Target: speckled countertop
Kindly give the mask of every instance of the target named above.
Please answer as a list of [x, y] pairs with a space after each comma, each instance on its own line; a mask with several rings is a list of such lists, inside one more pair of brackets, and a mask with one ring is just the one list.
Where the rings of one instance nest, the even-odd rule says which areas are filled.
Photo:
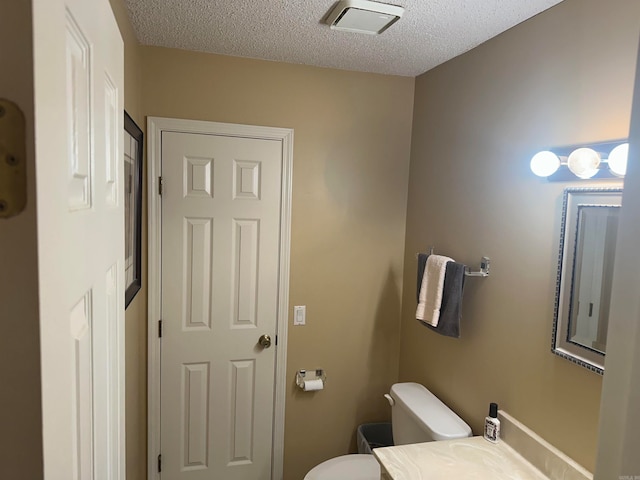
[[549, 479], [504, 442], [493, 444], [481, 437], [472, 437], [463, 439], [378, 448], [372, 451], [382, 467], [383, 476], [385, 472], [391, 480], [453, 480], [458, 479], [473, 480], [477, 479], [498, 480], [541, 480]]

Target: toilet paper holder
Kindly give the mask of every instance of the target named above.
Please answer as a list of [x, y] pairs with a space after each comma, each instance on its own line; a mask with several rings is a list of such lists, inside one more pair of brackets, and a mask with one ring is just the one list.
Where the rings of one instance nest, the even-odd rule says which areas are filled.
[[302, 369], [296, 372], [296, 383], [298, 387], [304, 390], [305, 388], [305, 381], [314, 380], [322, 380], [323, 387], [326, 382], [326, 375], [323, 369], [308, 370]]

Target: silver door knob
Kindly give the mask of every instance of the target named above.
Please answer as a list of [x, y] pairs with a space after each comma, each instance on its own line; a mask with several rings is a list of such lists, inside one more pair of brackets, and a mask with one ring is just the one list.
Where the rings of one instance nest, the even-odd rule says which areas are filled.
[[265, 334], [264, 334], [260, 336], [258, 342], [263, 348], [269, 348], [271, 345], [271, 338], [269, 335]]

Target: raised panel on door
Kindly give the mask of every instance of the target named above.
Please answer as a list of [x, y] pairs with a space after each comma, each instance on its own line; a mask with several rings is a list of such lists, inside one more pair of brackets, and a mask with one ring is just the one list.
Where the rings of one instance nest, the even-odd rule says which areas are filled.
[[185, 309], [183, 316], [185, 330], [202, 329], [209, 329], [211, 325], [211, 299], [212, 295], [211, 288], [211, 280], [212, 270], [211, 266], [213, 218], [195, 218], [185, 217], [184, 222], [184, 247], [183, 251], [184, 261], [184, 296], [182, 301]]
[[199, 197], [214, 197], [213, 186], [213, 158], [202, 158], [185, 156], [183, 160], [185, 170], [183, 174], [184, 196]]
[[92, 116], [91, 97], [91, 67], [92, 61], [90, 44], [79, 22], [74, 16], [73, 10], [66, 9], [66, 89], [67, 111], [68, 166], [70, 174], [68, 200], [70, 208], [74, 209], [91, 207], [92, 162], [93, 158], [91, 150], [91, 120]]
[[87, 291], [72, 308], [70, 314], [70, 333], [71, 339], [70, 346], [72, 353], [72, 406], [73, 416], [72, 422], [73, 446], [73, 479], [92, 478], [94, 473], [93, 468], [93, 412], [92, 361], [93, 355], [92, 334], [93, 312], [91, 291]]
[[[116, 208], [120, 201], [119, 194], [119, 179], [118, 177], [120, 157], [119, 138], [118, 133], [119, 119], [121, 115], [118, 102], [118, 90], [113, 79], [111, 77], [108, 72], [104, 72], [103, 84], [104, 92], [104, 103], [105, 107], [104, 120], [105, 156], [105, 177], [104, 188], [106, 205]], [[128, 148], [130, 156], [135, 154]], [[126, 137], [131, 137], [128, 133]]]
[[260, 234], [260, 219], [233, 219], [232, 232], [233, 236], [232, 247], [232, 272], [231, 280], [233, 291], [233, 307], [232, 328], [257, 328], [257, 298], [259, 294], [258, 273], [258, 261]]
[[211, 391], [210, 387], [209, 362], [184, 364], [182, 370], [182, 417], [183, 421], [181, 442], [182, 454], [182, 467], [183, 471], [207, 469], [208, 465], [209, 447], [209, 404]]

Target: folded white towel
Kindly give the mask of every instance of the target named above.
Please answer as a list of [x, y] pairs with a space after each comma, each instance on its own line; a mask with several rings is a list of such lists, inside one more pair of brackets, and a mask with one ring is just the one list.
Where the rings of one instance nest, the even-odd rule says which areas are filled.
[[446, 268], [447, 263], [455, 260], [445, 256], [435, 255], [430, 255], [427, 260], [422, 281], [419, 298], [419, 302], [416, 312], [416, 318], [434, 327], [438, 326]]

